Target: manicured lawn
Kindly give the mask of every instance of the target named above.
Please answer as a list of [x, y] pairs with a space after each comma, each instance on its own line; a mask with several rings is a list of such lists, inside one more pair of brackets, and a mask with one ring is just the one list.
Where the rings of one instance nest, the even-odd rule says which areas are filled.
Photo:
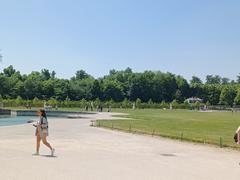
[[146, 109], [144, 110], [117, 110], [117, 112], [122, 112], [130, 114], [127, 117], [132, 119], [128, 120], [114, 120], [110, 121], [102, 120], [97, 122], [97, 124], [108, 128], [112, 128], [132, 132], [144, 133], [165, 136], [163, 137], [167, 137], [185, 140], [220, 145], [220, 137], [224, 146], [237, 147], [233, 140], [233, 136], [237, 128], [240, 124], [240, 113], [224, 112], [202, 112], [182, 110], [172, 110], [174, 111], [166, 110], [158, 110]]

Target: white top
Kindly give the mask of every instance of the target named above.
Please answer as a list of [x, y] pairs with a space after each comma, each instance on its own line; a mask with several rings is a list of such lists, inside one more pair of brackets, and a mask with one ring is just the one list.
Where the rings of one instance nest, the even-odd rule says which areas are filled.
[[46, 118], [42, 117], [41, 116], [40, 120], [37, 121], [37, 123], [39, 126], [40, 124], [42, 128], [48, 128], [48, 122]]
[[236, 133], [240, 133], [240, 125], [236, 131]]

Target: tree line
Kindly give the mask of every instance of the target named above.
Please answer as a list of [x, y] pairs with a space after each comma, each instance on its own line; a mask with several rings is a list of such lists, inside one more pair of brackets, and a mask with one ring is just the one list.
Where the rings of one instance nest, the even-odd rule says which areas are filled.
[[109, 74], [99, 78], [95, 78], [83, 70], [79, 70], [72, 78], [68, 79], [57, 78], [55, 71], [49, 71], [48, 69], [44, 69], [39, 72], [35, 71], [29, 74], [21, 74], [19, 71], [15, 70], [13, 66], [9, 66], [0, 73], [0, 98], [9, 102], [18, 99], [18, 101], [24, 100], [37, 102], [39, 100], [64, 102], [68, 102], [72, 101], [79, 102], [91, 101], [110, 102], [110, 101], [118, 103], [123, 102], [133, 102], [140, 101], [143, 103], [166, 103], [175, 102], [180, 104], [190, 97], [197, 97], [203, 99], [203, 102], [212, 105], [229, 105], [231, 106], [235, 104], [240, 105], [240, 77], [238, 75], [236, 81], [221, 77], [218, 75], [210, 75], [206, 76], [206, 82], [195, 76], [188, 82], [184, 77], [167, 72], [167, 73], [151, 71], [147, 71], [140, 73], [134, 72], [129, 68], [120, 71], [114, 70], [110, 70]]

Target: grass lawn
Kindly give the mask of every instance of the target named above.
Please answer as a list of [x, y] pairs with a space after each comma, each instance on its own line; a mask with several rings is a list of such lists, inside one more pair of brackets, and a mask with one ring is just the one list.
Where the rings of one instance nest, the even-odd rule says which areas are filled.
[[189, 141], [200, 142], [204, 143], [220, 145], [220, 138], [222, 141], [222, 146], [237, 147], [233, 140], [233, 136], [237, 128], [240, 124], [240, 113], [224, 112], [202, 112], [183, 110], [172, 110], [174, 111], [166, 110], [160, 110], [146, 109], [144, 110], [115, 110], [118, 112], [128, 113], [130, 115], [126, 116], [131, 120], [102, 120], [97, 122], [97, 125], [103, 126], [107, 128], [112, 128], [125, 131], [129, 131], [139, 133], [144, 133], [158, 135], [165, 137], [180, 139]]

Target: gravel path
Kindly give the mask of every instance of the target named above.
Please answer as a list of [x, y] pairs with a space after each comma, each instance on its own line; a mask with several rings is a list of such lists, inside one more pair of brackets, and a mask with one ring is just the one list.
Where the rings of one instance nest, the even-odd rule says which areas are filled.
[[32, 156], [35, 150], [35, 144], [34, 129], [30, 124], [7, 127], [0, 127], [0, 178], [3, 180], [237, 180], [240, 176], [240, 152], [231, 150], [192, 144], [161, 138], [153, 138], [149, 136], [134, 135], [122, 132], [114, 131], [98, 128], [90, 127], [90, 121], [96, 119], [109, 119], [111, 114], [107, 113], [101, 113], [93, 115], [87, 115], [80, 119], [49, 119], [50, 129], [50, 133], [49, 142], [53, 144], [56, 149], [56, 157], [49, 157], [49, 150], [41, 144], [41, 156]]

